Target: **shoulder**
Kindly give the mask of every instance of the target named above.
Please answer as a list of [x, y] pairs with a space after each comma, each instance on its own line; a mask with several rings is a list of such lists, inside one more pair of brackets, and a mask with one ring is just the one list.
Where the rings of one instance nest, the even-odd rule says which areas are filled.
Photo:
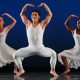
[[74, 29], [72, 33], [73, 35], [76, 34], [76, 30], [78, 29], [75, 29], [75, 31]]
[[5, 27], [3, 32], [7, 35], [9, 31], [8, 31], [7, 27]]
[[42, 22], [38, 24], [40, 25], [40, 27], [44, 30], [46, 26], [46, 24], [45, 26]]
[[32, 23], [28, 23], [30, 24], [26, 25], [27, 29], [32, 25]]

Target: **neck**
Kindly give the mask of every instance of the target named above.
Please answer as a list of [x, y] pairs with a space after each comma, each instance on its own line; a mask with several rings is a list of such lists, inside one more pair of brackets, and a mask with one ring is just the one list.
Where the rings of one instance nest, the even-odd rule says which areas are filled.
[[31, 24], [36, 25], [38, 24], [38, 21], [32, 21], [34, 22]]
[[0, 33], [3, 32], [3, 28], [0, 27]]

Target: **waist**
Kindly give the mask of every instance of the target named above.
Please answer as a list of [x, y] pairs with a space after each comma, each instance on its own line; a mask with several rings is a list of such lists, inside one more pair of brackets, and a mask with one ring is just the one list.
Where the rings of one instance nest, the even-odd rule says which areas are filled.
[[39, 45], [43, 45], [43, 43], [37, 43], [39, 42], [35, 43], [29, 43], [29, 45], [34, 45], [35, 46]]
[[74, 45], [73, 49], [78, 51], [79, 49], [80, 51], [80, 47], [79, 44], [75, 44], [75, 47]]
[[37, 45], [29, 44], [28, 47], [33, 47], [35, 48], [38, 47], [36, 48], [43, 47], [45, 46], [43, 44]]
[[32, 41], [27, 42], [30, 44], [28, 45], [36, 46], [43, 45], [43, 42], [41, 41], [36, 41], [34, 42]]

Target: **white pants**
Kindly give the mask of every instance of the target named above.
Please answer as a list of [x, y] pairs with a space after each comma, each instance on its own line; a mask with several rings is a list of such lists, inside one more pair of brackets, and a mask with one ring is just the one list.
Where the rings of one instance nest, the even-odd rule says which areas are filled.
[[22, 68], [23, 69], [22, 65], [22, 61], [20, 61], [26, 57], [32, 56], [33, 55], [37, 55], [45, 57], [50, 57], [50, 62], [51, 68], [55, 68], [57, 59], [56, 56], [56, 52], [53, 50], [49, 48], [42, 46], [44, 45], [39, 46], [40, 45], [36, 46], [30, 46], [23, 48], [22, 48], [18, 50], [14, 53], [14, 61], [18, 68]]

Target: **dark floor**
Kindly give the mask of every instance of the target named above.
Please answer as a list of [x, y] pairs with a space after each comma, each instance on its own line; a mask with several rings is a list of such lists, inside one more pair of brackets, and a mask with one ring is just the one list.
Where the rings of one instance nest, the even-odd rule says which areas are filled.
[[71, 73], [67, 75], [59, 75], [59, 77], [54, 77], [48, 73], [40, 73], [36, 72], [38, 73], [27, 73], [21, 76], [22, 77], [17, 77], [12, 74], [8, 73], [9, 74], [6, 73], [0, 74], [0, 80], [80, 80], [80, 73]]

